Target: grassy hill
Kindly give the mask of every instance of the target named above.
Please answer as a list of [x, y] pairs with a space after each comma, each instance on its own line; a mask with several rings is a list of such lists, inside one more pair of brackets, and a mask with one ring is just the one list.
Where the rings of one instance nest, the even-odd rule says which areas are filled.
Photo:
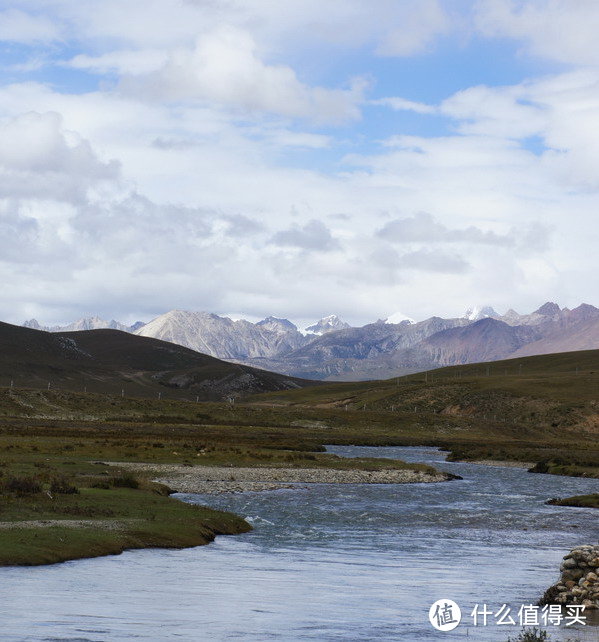
[[115, 330], [97, 330], [62, 333], [51, 333], [0, 323], [0, 387], [58, 389], [72, 391], [83, 391], [139, 397], [167, 396], [180, 399], [221, 399], [227, 396], [300, 387], [311, 382], [223, 361], [168, 342], [138, 336]]
[[[255, 403], [269, 403], [291, 408], [307, 408], [334, 411], [373, 413], [394, 417], [401, 426], [416, 426], [413, 443], [430, 443], [448, 448], [455, 459], [510, 459], [539, 462], [538, 471], [591, 476], [599, 476], [599, 349], [442, 368], [427, 372], [381, 381], [324, 385], [317, 388], [260, 395], [253, 398]], [[402, 431], [395, 428], [388, 436]]]
[[528, 357], [487, 363], [448, 367], [387, 380], [323, 385], [316, 388], [261, 395], [253, 399], [258, 401], [300, 406], [431, 413], [490, 420], [494, 418], [504, 423], [534, 425], [539, 428], [552, 427], [592, 432], [599, 431], [599, 350], [586, 351]]

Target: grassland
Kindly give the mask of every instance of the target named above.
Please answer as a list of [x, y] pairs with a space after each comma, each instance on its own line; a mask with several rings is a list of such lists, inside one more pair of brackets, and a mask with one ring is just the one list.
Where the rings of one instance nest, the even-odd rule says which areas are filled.
[[[195, 404], [175, 401], [137, 400], [108, 396], [48, 391], [6, 389], [0, 392], [0, 565], [46, 563], [119, 552], [125, 549], [153, 546], [177, 547], [207, 544], [218, 533], [239, 533], [249, 529], [248, 524], [234, 515], [188, 505], [168, 497], [168, 489], [152, 482], [152, 467], [131, 478], [128, 472], [106, 462], [145, 462], [151, 464], [175, 463], [189, 466], [267, 467], [354, 470], [407, 469], [431, 474], [435, 470], [427, 466], [380, 459], [346, 459], [322, 452], [330, 430], [323, 422], [294, 411], [280, 414], [276, 409], [222, 404]], [[307, 410], [307, 415], [321, 415]]]
[[[455, 460], [474, 460], [489, 459], [539, 462], [534, 472], [599, 477], [599, 351], [594, 350], [450, 367], [384, 381], [326, 385], [315, 388], [262, 395], [254, 400], [290, 408], [335, 409], [342, 411], [387, 414], [397, 417], [403, 428], [414, 426], [415, 430], [401, 430], [407, 440], [409, 432], [415, 443], [440, 445], [450, 451], [449, 458]], [[387, 435], [398, 437], [397, 432], [392, 430]]]

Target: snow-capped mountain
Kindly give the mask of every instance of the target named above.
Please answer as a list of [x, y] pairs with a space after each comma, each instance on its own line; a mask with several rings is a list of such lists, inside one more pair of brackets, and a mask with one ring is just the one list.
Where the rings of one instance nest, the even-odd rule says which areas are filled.
[[387, 324], [400, 324], [404, 323], [413, 324], [417, 322], [415, 320], [405, 315], [401, 312], [397, 312], [386, 318], [384, 322]]
[[342, 320], [336, 315], [330, 315], [321, 319], [316, 323], [305, 328], [306, 333], [320, 336], [333, 331], [345, 329], [351, 327], [350, 325]]
[[501, 316], [490, 306], [473, 306], [467, 309], [463, 317], [464, 318], [470, 321], [476, 321], [480, 320], [484, 318], [498, 318]]

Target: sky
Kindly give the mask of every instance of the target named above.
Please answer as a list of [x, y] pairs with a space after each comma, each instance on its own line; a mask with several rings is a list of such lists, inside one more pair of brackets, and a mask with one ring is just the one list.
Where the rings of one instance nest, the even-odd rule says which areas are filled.
[[527, 313], [549, 300], [571, 308], [583, 302], [598, 304], [599, 106], [599, 3], [593, 0], [284, 0], [0, 0], [0, 319], [16, 324], [33, 317], [46, 324], [66, 323], [83, 316], [147, 321], [171, 309], [202, 310], [252, 319], [273, 315], [307, 323], [334, 312], [356, 326], [400, 312], [416, 319], [459, 316], [472, 304]]

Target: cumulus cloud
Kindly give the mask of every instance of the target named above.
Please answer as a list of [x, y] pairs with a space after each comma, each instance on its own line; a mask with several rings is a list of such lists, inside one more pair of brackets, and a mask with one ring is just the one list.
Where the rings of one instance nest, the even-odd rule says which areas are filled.
[[26, 5], [33, 14], [47, 14], [62, 25], [69, 36], [87, 41], [112, 43], [115, 49], [168, 48], [190, 45], [201, 34], [208, 33], [224, 24], [252, 32], [275, 51], [289, 48], [295, 51], [319, 46], [323, 43], [345, 50], [365, 46], [385, 56], [404, 56], [429, 50], [435, 39], [455, 26], [452, 14], [452, 3], [445, 0], [378, 0], [376, 12], [362, 0], [328, 0], [325, 12], [319, 0], [288, 0], [282, 4], [268, 0], [232, 0], [213, 2], [202, 0], [185, 0], [174, 5], [170, 0], [91, 0], [85, 3], [65, 2], [48, 3], [41, 0], [27, 0]]
[[486, 36], [518, 38], [535, 55], [566, 63], [589, 65], [599, 65], [599, 50], [596, 45], [599, 28], [599, 4], [593, 0], [527, 0], [527, 2], [516, 2], [512, 0], [479, 0], [476, 5], [477, 11], [475, 23], [478, 30]]
[[59, 38], [60, 30], [56, 22], [51, 19], [16, 9], [8, 9], [0, 12], [0, 41], [28, 44], [48, 43]]
[[199, 38], [194, 49], [181, 49], [171, 53], [167, 62], [161, 69], [146, 76], [124, 77], [120, 87], [125, 93], [169, 101], [194, 100], [207, 100], [244, 109], [265, 111], [285, 116], [307, 118], [320, 122], [341, 122], [358, 118], [359, 112], [357, 104], [362, 98], [363, 82], [355, 82], [351, 89], [346, 90], [311, 87], [301, 82], [292, 68], [285, 65], [266, 64], [259, 57], [256, 44], [250, 33], [231, 27], [224, 27], [212, 33]]
[[339, 247], [339, 242], [333, 236], [330, 230], [325, 224], [320, 221], [312, 219], [303, 226], [296, 225], [289, 229], [277, 232], [271, 239], [270, 242], [281, 247], [293, 247], [305, 250], [320, 251], [330, 251]]
[[241, 238], [247, 238], [265, 230], [265, 226], [258, 221], [241, 214], [222, 214], [222, 219], [226, 224], [226, 234], [232, 237]]
[[399, 16], [397, 21], [382, 38], [377, 47], [377, 52], [384, 56], [405, 56], [423, 52], [427, 50], [438, 36], [449, 31], [451, 24], [449, 17], [437, 0], [418, 0], [418, 2], [412, 2], [402, 3], [403, 15]]
[[119, 164], [114, 161], [102, 162], [93, 151], [89, 142], [63, 127], [62, 118], [54, 112], [44, 113], [30, 112], [0, 123], [0, 197], [50, 198], [69, 201], [84, 193], [93, 184], [106, 180], [113, 180], [119, 175]]
[[20, 263], [30, 261], [33, 255], [37, 254], [38, 249], [37, 242], [39, 231], [38, 223], [35, 218], [22, 213], [15, 202], [3, 201], [0, 205], [0, 252], [3, 261], [8, 261]]
[[409, 100], [399, 97], [387, 97], [369, 101], [369, 104], [379, 106], [386, 106], [398, 111], [412, 111], [421, 114], [433, 114], [437, 112], [437, 108], [435, 106]]
[[89, 143], [73, 132], [64, 130], [61, 115], [52, 112], [44, 113], [29, 112], [0, 125], [0, 164], [5, 168], [43, 172], [56, 172], [80, 176], [92, 176], [98, 178], [114, 178], [117, 170], [116, 162], [102, 163], [93, 152]]
[[464, 258], [456, 254], [451, 254], [438, 250], [423, 249], [407, 253], [399, 257], [399, 267], [408, 270], [416, 270], [428, 272], [436, 272], [446, 274], [461, 274], [469, 270], [471, 266]]
[[500, 235], [490, 231], [484, 231], [477, 227], [472, 225], [462, 229], [451, 229], [436, 220], [431, 214], [424, 212], [419, 212], [412, 217], [395, 219], [389, 222], [376, 232], [379, 237], [398, 243], [409, 243], [413, 242], [430, 243], [470, 243], [503, 246], [514, 246], [514, 238], [510, 235]]

